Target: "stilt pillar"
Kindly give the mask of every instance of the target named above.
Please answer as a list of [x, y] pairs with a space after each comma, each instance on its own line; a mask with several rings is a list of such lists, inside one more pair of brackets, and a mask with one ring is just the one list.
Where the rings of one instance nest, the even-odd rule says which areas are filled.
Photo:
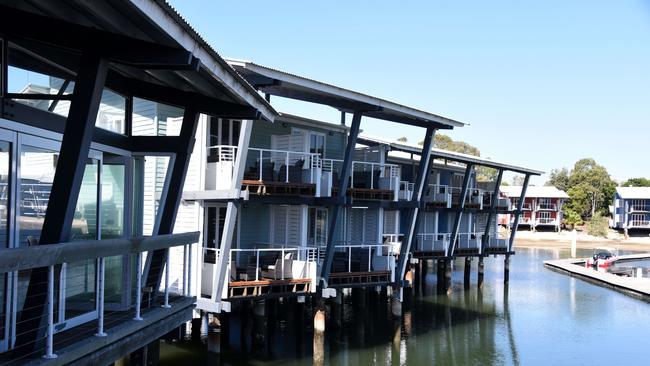
[[482, 289], [484, 280], [484, 257], [480, 256], [478, 262], [478, 273], [477, 286], [479, 290]]
[[509, 255], [506, 255], [504, 261], [504, 284], [506, 284], [506, 286], [509, 282], [509, 271], [510, 260]]
[[210, 317], [208, 325], [207, 338], [207, 346], [208, 352], [215, 354], [220, 354], [221, 350], [221, 324], [219, 319], [216, 314], [210, 314]]
[[401, 317], [402, 315], [402, 302], [399, 296], [399, 291], [401, 290], [396, 290], [391, 298], [391, 311], [393, 316], [396, 317]]
[[471, 264], [471, 257], [467, 257], [465, 258], [464, 269], [464, 286], [465, 290], [470, 288], [470, 284]]
[[453, 263], [452, 260], [445, 260], [445, 273], [444, 271], [445, 277], [445, 282], [444, 280], [445, 286], [445, 291], [449, 294], [451, 293], [452, 273], [452, 267]]

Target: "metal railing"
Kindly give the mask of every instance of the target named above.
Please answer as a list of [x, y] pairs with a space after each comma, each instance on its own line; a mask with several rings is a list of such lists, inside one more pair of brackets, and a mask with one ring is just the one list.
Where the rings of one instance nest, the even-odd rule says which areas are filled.
[[631, 213], [636, 212], [650, 212], [650, 205], [642, 204], [641, 205], [635, 204], [631, 204], [633, 205], [629, 205], [629, 210], [627, 211]]
[[[171, 307], [170, 294], [175, 290], [176, 294], [184, 297], [191, 296], [191, 257], [192, 245], [198, 241], [199, 232], [126, 239], [90, 240], [38, 246], [30, 246], [0, 250], [0, 273], [9, 275], [18, 286], [14, 285], [14, 290], [7, 293], [11, 299], [26, 290], [17, 287], [27, 287], [29, 276], [25, 277], [29, 270], [40, 268], [48, 268], [46, 294], [40, 294], [46, 298], [47, 316], [45, 335], [45, 346], [22, 357], [35, 357], [40, 352], [44, 358], [51, 359], [56, 358], [54, 347], [54, 335], [96, 321], [95, 336], [104, 338], [110, 330], [105, 328], [105, 314], [109, 312], [121, 314], [117, 318], [121, 322], [143, 320], [141, 312], [144, 288], [142, 283], [143, 253], [155, 250], [168, 249], [163, 282], [160, 289], [163, 293], [162, 307]], [[170, 262], [169, 250], [176, 247], [183, 247], [182, 272], [174, 288], [170, 282], [170, 267], [178, 268], [178, 263]], [[18, 318], [22, 322], [36, 320], [19, 318], [19, 314], [26, 309], [17, 309], [15, 315], [9, 315], [9, 325], [11, 329], [16, 329]], [[131, 260], [135, 260], [135, 288], [132, 293], [131, 279], [124, 275], [130, 266]], [[132, 312], [133, 317], [124, 317], [124, 313]], [[86, 332], [89, 327], [83, 327], [82, 332]], [[115, 320], [111, 320], [111, 325], [116, 325]], [[35, 338], [32, 343], [40, 341]], [[107, 276], [107, 268], [111, 276]], [[135, 300], [132, 306], [133, 296]]]
[[[231, 249], [228, 258], [228, 264], [232, 274], [234, 264], [236, 274], [234, 280], [232, 277], [229, 282], [242, 280], [249, 281], [260, 281], [261, 279], [284, 280], [293, 278], [293, 265], [295, 261], [300, 261], [308, 263], [317, 263], [319, 257], [318, 248], [314, 247], [282, 247], [278, 248], [262, 248], [240, 249]], [[298, 278], [308, 278], [309, 275], [307, 266], [303, 266]], [[240, 266], [236, 267], [239, 262]], [[238, 270], [242, 270], [241, 274]]]
[[487, 236], [487, 238], [483, 237], [484, 243], [483, 241], [484, 248], [500, 248], [498, 249], [508, 248], [508, 239], [504, 238], [499, 238], [498, 235], [492, 234], [491, 234]]
[[427, 188], [425, 198], [427, 201], [435, 203], [444, 205], [449, 208], [451, 205], [452, 199], [452, 195], [451, 188], [447, 185], [440, 185], [430, 184]]
[[557, 223], [557, 219], [556, 218], [542, 217], [543, 218], [538, 218], [536, 219], [536, 223], [542, 225], [556, 224]]
[[443, 251], [446, 257], [449, 246], [451, 238], [451, 233], [418, 233], [417, 236], [417, 243], [415, 247], [417, 251]]
[[[531, 224], [532, 220], [532, 218], [530, 217], [526, 217], [522, 215], [520, 215], [519, 224], [527, 225]], [[510, 220], [510, 224], [514, 224], [515, 219], [515, 215], [513, 214]]]
[[413, 196], [414, 192], [414, 183], [413, 183], [406, 181], [400, 181], [399, 190], [399, 199], [406, 200], [411, 200]]
[[[248, 161], [254, 160], [255, 164], [247, 164], [247, 173], [245, 173], [248, 179], [255, 179], [261, 181], [279, 182], [290, 183], [316, 183], [322, 168], [321, 154], [304, 152], [281, 150], [257, 148], [249, 148]], [[306, 182], [302, 174], [303, 170], [309, 170], [309, 177]]]
[[536, 210], [546, 210], [557, 211], [557, 206], [556, 204], [548, 203], [538, 203], [536, 207]]
[[[237, 150], [237, 146], [229, 145], [216, 145], [212, 146], [208, 146], [208, 151], [216, 151], [215, 158], [216, 156], [217, 161], [222, 162], [235, 162]], [[212, 153], [208, 155], [213, 155]]]
[[[400, 165], [393, 164], [360, 161], [353, 161], [352, 163], [350, 177], [350, 187], [361, 184], [368, 186], [364, 188], [375, 189], [384, 189], [395, 190], [400, 183], [399, 179], [401, 175]], [[336, 172], [336, 166], [342, 166], [343, 160], [339, 159], [323, 159], [323, 172]], [[358, 175], [355, 184], [355, 173], [369, 173], [369, 181], [360, 181]], [[379, 178], [390, 178], [387, 185], [384, 186], [380, 183]], [[379, 177], [375, 177], [375, 173], [379, 173]]]
[[[370, 272], [381, 269], [373, 267], [373, 256], [389, 257], [393, 257], [394, 246], [391, 244], [360, 243], [358, 244], [340, 242], [334, 246], [335, 252], [343, 253], [347, 253], [346, 265], [348, 273], [355, 272], [353, 269]], [[365, 263], [358, 263], [358, 268], [355, 268], [354, 262], [359, 258], [354, 257], [353, 252], [362, 253], [367, 256]], [[394, 268], [390, 260], [386, 260], [385, 269], [387, 271], [393, 272]], [[325, 248], [320, 247], [319, 250], [324, 251]]]
[[481, 247], [481, 234], [473, 232], [467, 232], [463, 233], [459, 233], [458, 236], [457, 245], [454, 247], [457, 249], [477, 249]]
[[628, 227], [641, 228], [650, 228], [650, 221], [648, 220], [630, 220], [629, 223]]

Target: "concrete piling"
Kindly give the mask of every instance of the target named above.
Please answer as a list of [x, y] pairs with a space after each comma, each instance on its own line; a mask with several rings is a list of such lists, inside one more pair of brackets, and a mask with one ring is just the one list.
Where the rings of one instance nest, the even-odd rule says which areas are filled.
[[464, 286], [465, 290], [470, 288], [470, 284], [471, 264], [471, 257], [467, 257], [465, 258], [464, 269]]
[[478, 260], [478, 271], [477, 286], [479, 290], [481, 290], [483, 286], [484, 278], [484, 257], [480, 256]]
[[504, 261], [504, 284], [506, 284], [506, 286], [509, 282], [509, 272], [510, 260], [509, 255], [506, 255]]

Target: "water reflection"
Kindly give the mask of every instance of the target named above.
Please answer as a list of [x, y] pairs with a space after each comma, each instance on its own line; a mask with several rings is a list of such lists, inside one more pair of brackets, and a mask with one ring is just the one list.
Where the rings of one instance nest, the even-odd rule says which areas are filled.
[[[544, 269], [541, 261], [565, 254], [540, 250], [522, 251], [512, 258], [509, 288], [503, 285], [503, 258], [486, 260], [486, 276], [483, 290], [476, 289], [476, 262], [472, 274], [472, 288], [464, 291], [462, 265], [456, 263], [450, 295], [436, 293], [436, 267], [430, 263], [423, 296], [406, 294], [402, 317], [393, 318], [389, 297], [374, 290], [355, 290], [328, 304], [326, 332], [322, 341], [313, 342], [313, 305], [287, 301], [281, 304], [268, 302], [264, 307], [267, 316], [256, 316], [255, 304], [250, 303], [236, 308], [229, 318], [221, 357], [208, 356], [205, 345], [190, 339], [163, 345], [161, 360], [162, 364], [219, 364], [304, 365], [313, 364], [315, 346], [322, 345], [322, 363], [328, 365], [431, 365], [504, 364], [509, 365], [549, 363], [566, 364], [585, 364], [585, 357], [604, 344], [621, 351], [589, 359], [589, 364], [620, 364], [623, 359], [642, 360], [646, 332], [637, 325], [650, 322], [648, 304], [609, 290]], [[613, 321], [602, 322], [603, 316]]]

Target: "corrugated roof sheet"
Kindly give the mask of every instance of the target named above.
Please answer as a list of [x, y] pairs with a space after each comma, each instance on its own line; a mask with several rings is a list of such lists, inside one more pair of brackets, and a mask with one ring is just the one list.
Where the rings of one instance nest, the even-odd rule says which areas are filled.
[[616, 187], [616, 191], [621, 198], [626, 199], [650, 199], [650, 187]]
[[[526, 197], [543, 198], [561, 198], [568, 199], [569, 197], [566, 192], [560, 190], [554, 186], [528, 186], [526, 193]], [[501, 186], [500, 191], [508, 197], [520, 197], [521, 194], [522, 186]]]

